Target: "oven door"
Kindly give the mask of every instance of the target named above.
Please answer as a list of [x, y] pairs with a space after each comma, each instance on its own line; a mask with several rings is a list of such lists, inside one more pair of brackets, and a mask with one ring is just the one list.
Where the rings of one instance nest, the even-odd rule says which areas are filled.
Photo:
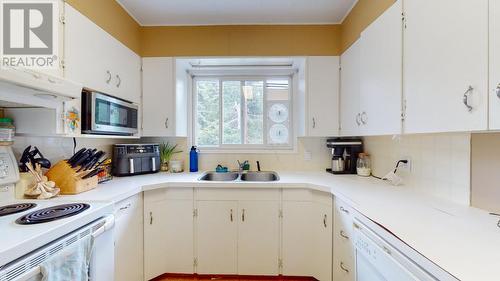
[[91, 133], [102, 134], [132, 135], [138, 132], [138, 106], [128, 102], [102, 94], [93, 92], [92, 94], [91, 105], [92, 112], [91, 113]]

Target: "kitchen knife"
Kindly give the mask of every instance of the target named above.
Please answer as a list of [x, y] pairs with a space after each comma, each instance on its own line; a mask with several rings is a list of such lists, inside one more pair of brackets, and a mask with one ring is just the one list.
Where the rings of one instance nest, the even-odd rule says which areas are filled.
[[82, 179], [86, 179], [92, 177], [96, 175], [103, 170], [101, 169], [95, 169], [93, 170], [84, 176], [83, 175]]
[[88, 158], [87, 162], [86, 160], [85, 162], [78, 171], [78, 172], [82, 170], [86, 171], [93, 167], [101, 158], [101, 157], [106, 153], [102, 151], [98, 151], [97, 153]]
[[91, 154], [91, 151], [86, 151], [79, 157], [74, 161], [72, 167], [74, 168], [80, 165], [82, 165], [82, 163], [84, 163]]
[[68, 164], [73, 165], [73, 164], [79, 156], [80, 157], [87, 149], [85, 148], [80, 149], [78, 152], [77, 152], [69, 159], [67, 161]]

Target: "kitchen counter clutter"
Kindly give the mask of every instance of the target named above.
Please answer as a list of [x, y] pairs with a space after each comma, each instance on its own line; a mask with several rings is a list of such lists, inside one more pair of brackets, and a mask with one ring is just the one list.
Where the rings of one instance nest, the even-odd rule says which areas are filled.
[[354, 176], [337, 176], [321, 172], [279, 172], [280, 180], [266, 183], [250, 182], [199, 182], [200, 173], [167, 174], [163, 173], [123, 178], [116, 178], [88, 192], [77, 195], [59, 197], [53, 200], [91, 200], [119, 202], [141, 192], [165, 188], [201, 188], [240, 189], [245, 188], [260, 189], [281, 188], [285, 189], [306, 188], [333, 194], [367, 217], [391, 232], [409, 246], [461, 281], [495, 280], [500, 274], [500, 230], [497, 226], [497, 218], [482, 210], [453, 203], [411, 191], [403, 187], [394, 187], [374, 178], [365, 178]]

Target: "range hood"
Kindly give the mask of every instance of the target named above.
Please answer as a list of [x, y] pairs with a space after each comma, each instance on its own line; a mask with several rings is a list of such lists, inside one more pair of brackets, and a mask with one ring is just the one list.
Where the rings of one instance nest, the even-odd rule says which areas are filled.
[[82, 85], [68, 80], [42, 73], [35, 72], [30, 70], [18, 69], [10, 69], [0, 69], [0, 107], [6, 108], [17, 107], [32, 107], [53, 108], [57, 106], [62, 102], [81, 97]]

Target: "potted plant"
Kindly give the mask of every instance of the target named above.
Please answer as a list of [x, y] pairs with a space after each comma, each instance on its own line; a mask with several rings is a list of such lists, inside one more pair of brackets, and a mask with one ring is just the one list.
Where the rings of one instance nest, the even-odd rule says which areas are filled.
[[173, 155], [182, 152], [181, 150], [177, 150], [177, 144], [173, 145], [171, 145], [167, 142], [168, 143], [164, 143], [160, 144], [160, 157], [161, 165], [160, 169], [163, 171], [168, 171], [169, 167], [169, 162]]

